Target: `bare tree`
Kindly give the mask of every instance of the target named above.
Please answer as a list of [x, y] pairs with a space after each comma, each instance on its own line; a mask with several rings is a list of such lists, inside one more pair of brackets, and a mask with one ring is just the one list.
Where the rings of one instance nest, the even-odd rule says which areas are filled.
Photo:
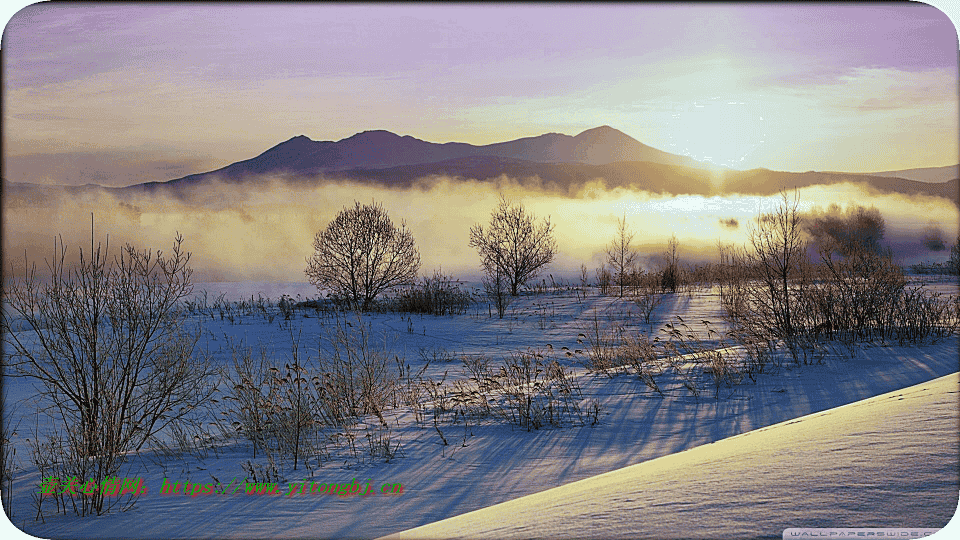
[[[136, 451], [165, 428], [176, 426], [205, 403], [214, 392], [213, 371], [206, 357], [194, 358], [195, 336], [183, 332], [184, 315], [178, 303], [192, 292], [190, 254], [181, 250], [182, 237], [177, 234], [170, 257], [138, 250], [129, 245], [111, 261], [106, 250], [94, 245], [92, 231], [90, 252], [81, 251], [77, 266], [68, 270], [63, 243], [47, 263], [50, 278], [39, 280], [35, 264], [25, 268], [23, 278], [13, 280], [5, 296], [13, 312], [3, 318], [4, 337], [9, 353], [4, 355], [17, 374], [39, 381], [41, 409], [52, 418], [54, 434], [46, 445], [37, 444], [36, 463], [57, 464], [57, 475], [100, 484], [110, 477], [115, 477], [129, 452]], [[81, 499], [78, 514], [103, 513], [117, 500], [105, 504], [103, 489]], [[10, 332], [13, 323], [23, 331]]]
[[320, 289], [325, 288], [346, 296], [355, 309], [367, 311], [378, 294], [392, 287], [411, 284], [415, 281], [421, 262], [411, 233], [402, 221], [399, 229], [395, 227], [380, 204], [362, 205], [356, 201], [354, 208], [344, 208], [328, 226], [325, 230], [318, 232], [314, 241], [315, 252], [307, 261], [308, 265], [305, 272], [310, 282]]
[[803, 293], [791, 289], [791, 278], [798, 277], [806, 256], [806, 246], [802, 236], [802, 217], [798, 210], [798, 198], [790, 201], [785, 192], [781, 192], [782, 203], [772, 212], [759, 214], [755, 226], [750, 230], [749, 237], [752, 249], [746, 253], [746, 265], [758, 269], [760, 286], [749, 288], [754, 305], [761, 310], [763, 318], [771, 319], [772, 329], [788, 348], [796, 361], [798, 361], [795, 339], [798, 330], [795, 326], [794, 299]]
[[495, 264], [493, 272], [486, 275], [482, 280], [482, 284], [487, 298], [493, 303], [497, 310], [498, 314], [498, 318], [502, 319], [505, 313], [506, 308], [509, 304], [511, 300], [507, 290], [507, 283], [504, 274]]
[[609, 269], [607, 269], [605, 264], [603, 264], [595, 270], [595, 273], [598, 287], [601, 295], [607, 295], [612, 279]]
[[502, 276], [509, 285], [512, 296], [517, 296], [519, 288], [551, 262], [557, 253], [557, 245], [553, 235], [553, 227], [548, 218], [539, 223], [535, 223], [535, 217], [525, 211], [522, 204], [511, 204], [501, 196], [500, 203], [492, 215], [489, 226], [486, 230], [479, 224], [472, 227], [470, 231], [470, 246], [476, 248], [480, 255], [484, 271], [489, 277]]
[[614, 272], [613, 276], [619, 286], [619, 296], [623, 298], [623, 290], [634, 263], [638, 255], [630, 246], [635, 234], [630, 230], [626, 222], [625, 214], [618, 222], [617, 235], [606, 250], [607, 259]]
[[947, 263], [948, 273], [955, 275], [960, 275], [960, 235], [958, 235], [956, 244], [955, 242], [950, 250], [950, 256]]
[[663, 267], [661, 271], [661, 286], [664, 290], [668, 289], [675, 293], [680, 282], [680, 271], [678, 250], [679, 248], [679, 243], [675, 235], [672, 235], [668, 242], [666, 251], [663, 255]]
[[884, 238], [885, 222], [878, 209], [874, 207], [868, 209], [858, 205], [848, 207], [844, 213], [838, 204], [833, 203], [825, 211], [813, 210], [806, 217], [804, 228], [820, 251], [825, 250], [843, 256], [864, 252], [881, 253], [880, 241]]

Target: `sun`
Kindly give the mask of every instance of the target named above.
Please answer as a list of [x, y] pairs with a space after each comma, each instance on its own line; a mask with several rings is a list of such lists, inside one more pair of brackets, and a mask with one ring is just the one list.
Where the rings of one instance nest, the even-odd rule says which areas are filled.
[[714, 96], [708, 98], [681, 104], [674, 110], [668, 130], [670, 142], [670, 152], [685, 155], [701, 161], [735, 169], [742, 169], [748, 156], [764, 143], [764, 128], [762, 112], [759, 101]]

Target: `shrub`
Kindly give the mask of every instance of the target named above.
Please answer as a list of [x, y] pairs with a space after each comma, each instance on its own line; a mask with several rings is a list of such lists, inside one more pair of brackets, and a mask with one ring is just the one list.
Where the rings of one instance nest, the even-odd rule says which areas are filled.
[[631, 299], [638, 307], [644, 318], [644, 323], [649, 323], [653, 312], [663, 301], [664, 295], [661, 291], [658, 283], [656, 283], [656, 276], [645, 274], [638, 277], [638, 284]]
[[386, 353], [369, 345], [369, 329], [358, 315], [354, 324], [338, 314], [335, 318], [335, 326], [328, 335], [329, 351], [320, 347], [315, 362], [311, 358], [301, 361], [299, 353], [299, 336], [290, 331], [291, 357], [283, 364], [272, 361], [262, 347], [257, 357], [246, 346], [234, 347], [233, 372], [230, 376], [231, 399], [235, 404], [229, 411], [234, 427], [253, 443], [255, 459], [258, 449], [269, 459], [271, 468], [286, 459], [292, 460], [294, 470], [302, 463], [310, 468], [309, 456], [316, 456], [319, 463], [325, 455], [328, 442], [334, 447], [344, 447], [358, 459], [362, 457], [356, 446], [356, 426], [368, 415], [376, 418], [380, 427], [366, 430], [370, 457], [392, 459], [399, 450], [399, 443], [393, 444], [383, 411], [396, 403], [399, 378], [388, 366]]
[[[479, 381], [475, 387], [461, 387], [456, 403], [470, 403], [511, 424], [531, 430], [547, 426], [562, 427], [566, 425], [595, 425], [599, 420], [599, 405], [594, 402], [584, 402], [581, 388], [565, 369], [555, 360], [546, 360], [541, 352], [533, 351], [512, 353], [496, 370], [487, 369], [488, 363], [474, 364], [471, 379]], [[472, 394], [472, 398], [465, 398], [467, 394]]]
[[470, 293], [464, 289], [460, 283], [438, 270], [434, 272], [432, 279], [424, 276], [421, 282], [399, 292], [387, 305], [388, 310], [399, 312], [444, 315], [463, 314], [474, 301]]
[[[63, 475], [101, 482], [117, 474], [126, 457], [172, 425], [183, 422], [209, 400], [216, 386], [207, 356], [194, 356], [196, 337], [183, 330], [186, 313], [179, 305], [192, 291], [189, 255], [181, 250], [182, 237], [177, 234], [170, 257], [128, 245], [111, 261], [108, 247], [94, 246], [91, 232], [91, 250], [86, 253], [81, 249], [78, 265], [67, 269], [65, 245], [47, 265], [51, 275], [45, 282], [37, 278], [35, 265], [20, 279], [14, 279], [6, 296], [15, 315], [28, 327], [26, 333], [3, 332], [15, 373], [38, 381], [44, 410], [49, 412], [56, 427], [47, 445], [36, 444], [36, 461], [56, 463]], [[99, 489], [92, 497], [84, 497], [74, 508], [79, 515], [106, 512], [111, 504]], [[10, 326], [4, 314], [4, 329]]]

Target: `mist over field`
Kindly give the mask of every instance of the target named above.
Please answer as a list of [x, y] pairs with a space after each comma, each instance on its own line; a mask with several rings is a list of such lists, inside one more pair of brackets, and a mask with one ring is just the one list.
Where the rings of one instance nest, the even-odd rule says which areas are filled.
[[[43, 260], [53, 253], [54, 237], [60, 235], [68, 248], [68, 258], [76, 258], [78, 246], [90, 246], [90, 213], [94, 212], [96, 240], [104, 242], [108, 235], [112, 254], [127, 241], [141, 248], [169, 250], [176, 232], [184, 235], [184, 248], [191, 252], [195, 281], [306, 281], [303, 272], [315, 233], [324, 228], [344, 206], [375, 201], [381, 203], [397, 226], [403, 220], [412, 231], [422, 259], [421, 275], [438, 268], [461, 279], [479, 278], [479, 257], [468, 244], [470, 226], [487, 223], [500, 195], [524, 204], [535, 215], [552, 219], [560, 252], [545, 274], [574, 279], [583, 263], [591, 273], [603, 260], [601, 253], [614, 236], [618, 219], [623, 215], [636, 235], [634, 244], [642, 254], [641, 265], [650, 268], [672, 234], [680, 240], [683, 263], [715, 261], [717, 242], [741, 244], [758, 212], [773, 209], [780, 196], [732, 195], [716, 196], [664, 195], [618, 187], [609, 189], [601, 178], [561, 192], [544, 188], [534, 181], [503, 177], [489, 182], [439, 176], [420, 180], [413, 187], [400, 189], [331, 180], [309, 186], [273, 179], [243, 184], [211, 183], [184, 197], [93, 191], [73, 195], [55, 194], [40, 200], [4, 200], [3, 241], [4, 273], [22, 271], [24, 254], [43, 271]], [[960, 216], [956, 205], [943, 198], [882, 193], [850, 183], [798, 189], [801, 210], [825, 209], [832, 203], [877, 208], [887, 224], [882, 245], [891, 247], [904, 264], [947, 258], [930, 240], [930, 231], [941, 231], [947, 247], [956, 241]]]

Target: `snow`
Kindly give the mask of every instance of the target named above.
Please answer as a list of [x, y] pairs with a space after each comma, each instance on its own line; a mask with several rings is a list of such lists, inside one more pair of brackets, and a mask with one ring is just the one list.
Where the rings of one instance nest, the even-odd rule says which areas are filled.
[[871, 527], [924, 528], [943, 527], [955, 512], [958, 499], [957, 399], [960, 377], [955, 373], [922, 384], [781, 423], [509, 501], [386, 537], [390, 539], [445, 538], [740, 538], [777, 537], [787, 528]]
[[[806, 443], [782, 444], [769, 437], [785, 427], [768, 427], [940, 378], [958, 371], [958, 343], [955, 338], [917, 347], [867, 346], [852, 360], [840, 349], [822, 364], [783, 368], [732, 388], [721, 388], [716, 400], [711, 386], [697, 399], [668, 377], [662, 381], [665, 397], [655, 395], [634, 376], [611, 377], [586, 371], [580, 355], [566, 356], [561, 348], [584, 349], [576, 338], [596, 321], [603, 327], [613, 320], [628, 320], [627, 331], [653, 333], [678, 315], [705, 336], [703, 320], [724, 331], [715, 291], [670, 296], [658, 309], [651, 324], [644, 324], [630, 302], [571, 289], [519, 297], [501, 321], [482, 304], [462, 315], [438, 317], [387, 313], [363, 316], [375, 342], [417, 369], [433, 354], [486, 355], [495, 361], [531, 347], [572, 369], [586, 399], [597, 399], [602, 407], [599, 425], [528, 430], [492, 421], [443, 428], [450, 445], [444, 447], [434, 427], [415, 424], [409, 411], [397, 410], [387, 415], [402, 454], [388, 463], [370, 460], [364, 464], [328, 462], [314, 472], [286, 470], [279, 490], [285, 495], [291, 482], [403, 484], [404, 494], [362, 497], [221, 495], [192, 497], [159, 495], [163, 479], [207, 483], [216, 478], [224, 484], [244, 475], [242, 465], [252, 458], [248, 443], [221, 443], [201, 456], [172, 457], [146, 452], [134, 458], [126, 476], [142, 476], [150, 491], [129, 511], [82, 519], [69, 515], [49, 515], [37, 522], [29, 493], [38, 491], [40, 479], [27, 466], [26, 431], [14, 438], [21, 466], [14, 483], [14, 524], [40, 538], [358, 537], [371, 538], [395, 533], [502, 504], [521, 504], [525, 497], [591, 482], [608, 497], [597, 497], [585, 515], [602, 517], [597, 528], [578, 533], [559, 517], [537, 529], [524, 528], [523, 520], [506, 521], [502, 533], [476, 529], [477, 535], [563, 536], [590, 535], [630, 536], [629, 523], [616, 513], [616, 503], [631, 504], [666, 528], [661, 536], [690, 535], [694, 507], [719, 517], [704, 534], [722, 536], [734, 530], [749, 535], [780, 535], [768, 517], [750, 525], [759, 513], [750, 503], [784, 518], [783, 527], [830, 522], [823, 506], [825, 498], [850, 526], [879, 524], [854, 518], [883, 510], [885, 498], [897, 501], [890, 516], [922, 516], [926, 521], [909, 526], [943, 526], [957, 507], [956, 376], [953, 380], [952, 409], [939, 402], [943, 381], [884, 409], [912, 445], [888, 447], [887, 454], [912, 475], [940, 483], [926, 495], [910, 477], [880, 493], [841, 489], [838, 507], [831, 494], [812, 489], [817, 478], [851, 483], [840, 464], [875, 458], [865, 453], [844, 457], [843, 447], [874, 446], [890, 439], [884, 424], [866, 414], [848, 419], [832, 411], [823, 417], [840, 422], [824, 434], [840, 437], [846, 422], [864, 430], [824, 443], [837, 450], [808, 456]], [[234, 323], [200, 314], [190, 319], [204, 329], [200, 346], [226, 365], [230, 340], [263, 345], [282, 363], [291, 356], [290, 334], [300, 335], [300, 358], [317, 355], [318, 340], [331, 330], [331, 319], [307, 310], [289, 322], [256, 315], [240, 315]], [[19, 414], [32, 427], [35, 391], [22, 379], [6, 379], [4, 413], [8, 420]], [[658, 489], [637, 492], [621, 487], [605, 491], [605, 479], [633, 473], [635, 464]], [[464, 376], [460, 361], [433, 360], [423, 376], [452, 380]], [[806, 476], [763, 495], [764, 481], [797, 471], [802, 462]], [[238, 284], [219, 289], [242, 298], [263, 290], [283, 292], [266, 284]], [[723, 481], [750, 478], [763, 472], [750, 487], [762, 490], [740, 498]], [[929, 415], [917, 421], [899, 405], [922, 403]], [[695, 497], [695, 484], [712, 487], [713, 501]], [[722, 461], [697, 461], [720, 447], [727, 449]], [[864, 482], [876, 482], [882, 471], [864, 465]], [[800, 509], [819, 505], [813, 520], [803, 521]], [[799, 431], [783, 440], [803, 441], [816, 435]], [[923, 501], [925, 511], [905, 501], [904, 493]], [[943, 477], [950, 456], [953, 460], [952, 478]], [[567, 500], [588, 501], [586, 490]], [[736, 436], [754, 446], [728, 442]], [[697, 462], [696, 472], [678, 465]], [[818, 425], [809, 418], [793, 426]], [[573, 505], [557, 512], [579, 512]]]

